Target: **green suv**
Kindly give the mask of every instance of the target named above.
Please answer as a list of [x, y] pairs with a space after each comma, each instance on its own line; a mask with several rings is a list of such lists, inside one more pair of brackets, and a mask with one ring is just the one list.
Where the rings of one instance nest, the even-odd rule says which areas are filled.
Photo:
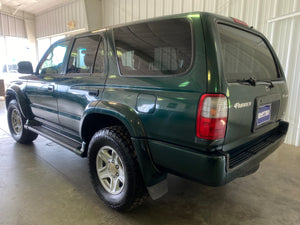
[[169, 16], [104, 29], [66, 38], [53, 44], [45, 54], [34, 72], [30, 62], [19, 62], [18, 71], [27, 75], [12, 83], [6, 93], [6, 101], [9, 128], [13, 137], [17, 142], [27, 144], [36, 139], [39, 134], [57, 143], [83, 157], [88, 157], [91, 180], [95, 191], [106, 204], [117, 210], [129, 210], [140, 204], [149, 194], [155, 200], [167, 192], [166, 174], [171, 173], [213, 186], [223, 185], [238, 177], [245, 176], [256, 171], [260, 162], [275, 150], [283, 142], [289, 125], [283, 119], [288, 98], [288, 92], [282, 68], [274, 51], [267, 39], [260, 33], [239, 20], [206, 13], [195, 12]]

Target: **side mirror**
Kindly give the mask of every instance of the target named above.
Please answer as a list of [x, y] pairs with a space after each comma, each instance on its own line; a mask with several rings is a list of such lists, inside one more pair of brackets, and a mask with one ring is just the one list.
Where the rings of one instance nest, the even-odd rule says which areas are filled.
[[22, 61], [18, 63], [18, 72], [22, 74], [33, 74], [33, 67], [31, 63], [32, 62], [26, 61]]

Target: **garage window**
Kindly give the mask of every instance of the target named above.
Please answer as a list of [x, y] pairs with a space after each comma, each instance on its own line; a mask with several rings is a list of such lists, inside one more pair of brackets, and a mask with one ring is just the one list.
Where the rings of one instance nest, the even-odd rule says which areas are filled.
[[121, 74], [126, 75], [169, 75], [185, 73], [190, 66], [192, 59], [192, 39], [190, 23], [185, 19], [170, 19], [168, 20], [150, 22], [126, 26], [114, 29], [114, 35], [116, 51]]

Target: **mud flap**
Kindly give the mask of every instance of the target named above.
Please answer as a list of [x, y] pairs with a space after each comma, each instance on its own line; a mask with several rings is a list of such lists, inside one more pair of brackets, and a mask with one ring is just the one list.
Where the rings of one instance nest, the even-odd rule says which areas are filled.
[[147, 187], [148, 192], [150, 196], [153, 200], [156, 200], [160, 198], [165, 195], [168, 191], [168, 186], [167, 181], [166, 179], [154, 185]]
[[151, 158], [147, 143], [145, 139], [141, 139], [131, 138], [134, 148], [136, 152], [138, 161], [140, 168], [145, 184], [152, 199], [157, 199], [161, 197], [168, 192], [168, 187], [166, 179], [167, 177], [167, 173], [159, 170], [154, 164]]

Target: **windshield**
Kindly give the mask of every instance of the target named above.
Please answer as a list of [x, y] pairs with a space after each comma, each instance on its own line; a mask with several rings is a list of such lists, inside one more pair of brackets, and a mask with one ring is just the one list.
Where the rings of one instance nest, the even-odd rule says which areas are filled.
[[232, 82], [240, 80], [249, 79], [250, 76], [258, 81], [268, 81], [278, 79], [278, 75], [277, 71], [272, 54], [266, 44], [262, 38], [254, 34], [226, 25], [218, 24], [218, 28], [221, 42], [221, 48], [223, 60], [223, 67], [225, 76], [228, 82]]

